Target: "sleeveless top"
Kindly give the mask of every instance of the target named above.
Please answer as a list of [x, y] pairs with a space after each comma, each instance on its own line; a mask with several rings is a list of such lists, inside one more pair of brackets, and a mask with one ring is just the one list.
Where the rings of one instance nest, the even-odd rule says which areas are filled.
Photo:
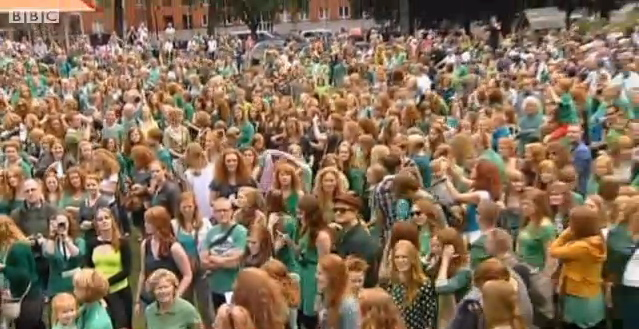
[[149, 275], [158, 269], [166, 269], [170, 271], [176, 275], [180, 279], [182, 278], [182, 274], [177, 265], [171, 254], [164, 256], [155, 257], [152, 252], [151, 239], [147, 239], [145, 243], [144, 259], [145, 269], [144, 275], [148, 278]]
[[[120, 251], [113, 251], [109, 253], [96, 253], [94, 252], [91, 256], [96, 270], [108, 278], [113, 276], [123, 270], [122, 261]], [[128, 279], [126, 279], [109, 286], [109, 293], [116, 292], [128, 286]]]

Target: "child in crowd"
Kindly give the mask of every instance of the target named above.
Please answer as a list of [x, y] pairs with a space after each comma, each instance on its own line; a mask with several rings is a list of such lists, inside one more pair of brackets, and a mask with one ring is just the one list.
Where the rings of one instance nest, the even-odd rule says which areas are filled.
[[53, 298], [51, 303], [52, 307], [52, 329], [77, 329], [75, 322], [78, 312], [77, 313], [78, 307], [77, 302], [75, 298], [72, 294], [66, 293], [60, 293]]

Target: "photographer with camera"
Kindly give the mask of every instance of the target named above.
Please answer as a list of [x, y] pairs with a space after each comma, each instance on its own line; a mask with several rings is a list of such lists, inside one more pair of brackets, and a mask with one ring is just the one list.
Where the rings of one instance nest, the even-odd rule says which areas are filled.
[[75, 273], [82, 267], [82, 263], [85, 252], [85, 242], [83, 238], [79, 237], [79, 230], [76, 221], [70, 216], [64, 213], [62, 213], [52, 217], [49, 221], [49, 236], [40, 238], [37, 243], [41, 244], [43, 256], [48, 260], [49, 266], [48, 289], [48, 296], [52, 297], [61, 292], [73, 292], [73, 287], [72, 280]]

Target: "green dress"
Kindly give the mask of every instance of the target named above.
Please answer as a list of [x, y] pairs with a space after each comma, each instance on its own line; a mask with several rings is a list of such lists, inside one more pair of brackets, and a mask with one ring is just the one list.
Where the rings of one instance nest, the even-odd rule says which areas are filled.
[[[291, 191], [290, 195], [285, 199], [285, 208], [287, 213], [291, 216], [296, 216], [297, 214], [297, 208], [299, 203], [300, 197], [297, 191]], [[292, 234], [291, 237], [293, 237]]]
[[[280, 250], [275, 253], [275, 258], [282, 262], [287, 268], [289, 272], [299, 274], [300, 270], [298, 261], [296, 257], [295, 250], [288, 245], [284, 245]], [[288, 216], [284, 216], [284, 233], [289, 237], [294, 240], [296, 239], [298, 232], [297, 222], [294, 217]]]
[[311, 244], [309, 235], [307, 232], [299, 241], [300, 252], [299, 259], [300, 268], [299, 273], [300, 277], [301, 297], [301, 309], [303, 314], [309, 316], [313, 316], [316, 314], [315, 303], [318, 295], [316, 274], [319, 257], [317, 247]]

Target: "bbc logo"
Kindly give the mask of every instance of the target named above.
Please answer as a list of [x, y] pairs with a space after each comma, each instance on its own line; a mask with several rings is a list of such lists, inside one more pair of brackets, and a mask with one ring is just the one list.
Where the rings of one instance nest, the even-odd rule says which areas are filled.
[[30, 11], [18, 11], [9, 11], [9, 23], [12, 24], [20, 23], [22, 24], [41, 23], [50, 24], [59, 23], [60, 19], [60, 12], [56, 10]]

